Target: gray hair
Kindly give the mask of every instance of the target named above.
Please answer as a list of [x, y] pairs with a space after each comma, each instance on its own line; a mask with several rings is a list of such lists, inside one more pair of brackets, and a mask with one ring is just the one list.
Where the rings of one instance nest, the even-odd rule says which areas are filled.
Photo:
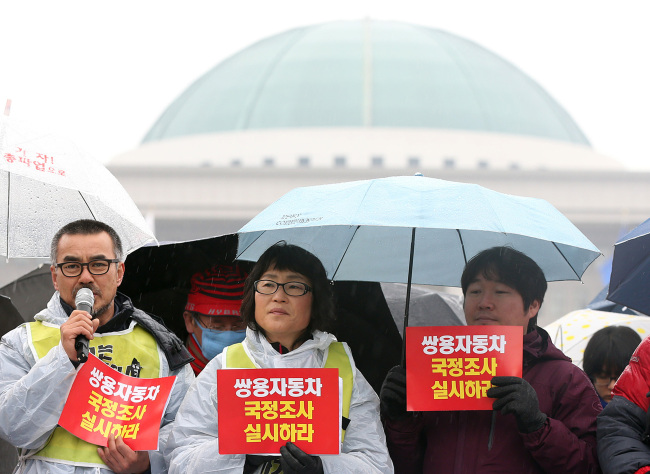
[[52, 265], [56, 265], [57, 261], [57, 257], [58, 245], [63, 235], [93, 235], [105, 232], [110, 236], [113, 243], [113, 249], [115, 254], [115, 258], [121, 261], [123, 260], [123, 252], [121, 239], [115, 230], [110, 226], [100, 221], [89, 219], [81, 219], [67, 224], [56, 232], [52, 240], [50, 255]]

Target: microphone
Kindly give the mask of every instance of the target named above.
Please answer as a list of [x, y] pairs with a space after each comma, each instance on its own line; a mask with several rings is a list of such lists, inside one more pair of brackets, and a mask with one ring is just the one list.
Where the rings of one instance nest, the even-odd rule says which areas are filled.
[[[75, 305], [76, 309], [88, 312], [90, 315], [94, 304], [94, 296], [92, 292], [89, 288], [81, 288], [77, 293], [75, 299]], [[89, 350], [89, 340], [84, 335], [80, 334], [75, 338], [75, 348], [77, 352], [78, 361], [82, 363], [87, 361]]]

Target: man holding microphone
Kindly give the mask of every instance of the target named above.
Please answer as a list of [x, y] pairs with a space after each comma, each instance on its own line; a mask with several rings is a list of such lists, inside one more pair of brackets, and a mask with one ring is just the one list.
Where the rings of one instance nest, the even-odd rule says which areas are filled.
[[[167, 427], [173, 420], [186, 391], [194, 378], [189, 363], [192, 359], [180, 340], [149, 315], [133, 307], [129, 298], [117, 291], [125, 271], [120, 237], [110, 226], [95, 220], [79, 220], [66, 225], [53, 237], [51, 274], [55, 292], [46, 308], [35, 316], [35, 322], [24, 324], [5, 335], [0, 343], [0, 436], [21, 450], [19, 460], [19, 472], [52, 472], [56, 473], [103, 472], [165, 472], [161, 451], [132, 451], [119, 436], [108, 436], [108, 447], [98, 447], [76, 438], [57, 424], [79, 366], [84, 360], [75, 346], [77, 340], [90, 340], [90, 352], [115, 369], [128, 375], [146, 378], [177, 376], [161, 425], [159, 440], [161, 450], [168, 435]], [[76, 307], [87, 309], [92, 301], [92, 315]]]

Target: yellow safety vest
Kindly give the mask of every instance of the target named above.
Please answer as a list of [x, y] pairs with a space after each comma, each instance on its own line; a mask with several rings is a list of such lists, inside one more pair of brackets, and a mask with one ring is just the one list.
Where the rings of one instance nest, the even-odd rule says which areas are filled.
[[[104, 334], [95, 334], [94, 339], [89, 342], [90, 351], [108, 365], [121, 372], [125, 373], [135, 357], [140, 365], [139, 378], [157, 378], [163, 376], [161, 360], [163, 356], [159, 351], [154, 337], [141, 327], [132, 324], [128, 329]], [[64, 429], [57, 426], [43, 448], [34, 454], [32, 458], [86, 467], [107, 467], [97, 453], [97, 446], [84, 441], [74, 436]], [[39, 321], [26, 324], [29, 344], [36, 360], [45, 356], [51, 349], [59, 344], [60, 338], [60, 327]]]
[[[342, 400], [342, 416], [349, 420], [349, 415], [353, 384], [353, 375], [351, 362], [345, 348], [341, 342], [332, 342], [328, 349], [328, 353], [324, 368], [337, 368], [339, 371], [339, 377], [343, 379]], [[252, 360], [247, 353], [242, 342], [226, 347], [225, 362], [224, 368], [257, 368]], [[343, 442], [345, 434], [345, 428], [341, 433], [341, 442]]]

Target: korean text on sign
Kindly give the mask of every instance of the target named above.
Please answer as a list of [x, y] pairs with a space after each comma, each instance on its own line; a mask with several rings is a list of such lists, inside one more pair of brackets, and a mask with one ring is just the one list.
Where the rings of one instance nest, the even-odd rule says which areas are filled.
[[407, 327], [407, 409], [414, 411], [449, 410], [491, 410], [493, 400], [486, 397], [486, 392], [491, 386], [490, 380], [497, 375], [508, 375], [521, 376], [523, 352], [523, 328], [503, 326], [440, 326], [436, 327]]
[[109, 435], [121, 436], [126, 444], [134, 450], [154, 450], [158, 448], [158, 434], [161, 419], [174, 383], [175, 377], [167, 377], [155, 379], [141, 379], [124, 375], [105, 364], [91, 353], [89, 359], [78, 372], [60, 418], [59, 425], [78, 437], [90, 443], [107, 447]]
[[219, 437], [219, 454], [278, 454], [280, 447], [291, 441], [310, 454], [338, 454], [340, 434], [340, 387], [337, 369], [230, 369], [217, 371], [218, 409], [218, 431], [225, 434]]

